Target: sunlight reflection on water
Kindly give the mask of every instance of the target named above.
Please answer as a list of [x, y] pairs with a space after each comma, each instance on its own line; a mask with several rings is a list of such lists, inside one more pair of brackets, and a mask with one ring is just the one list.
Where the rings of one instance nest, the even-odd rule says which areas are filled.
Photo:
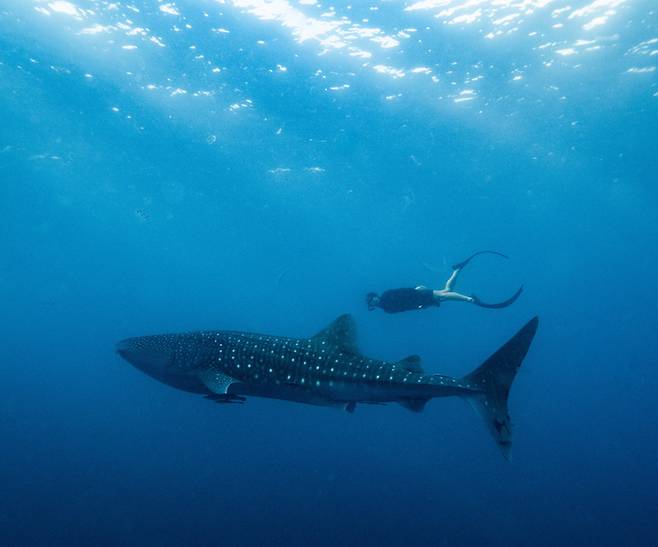
[[[246, 16], [256, 18], [269, 26], [277, 25], [298, 44], [312, 47], [320, 57], [333, 53], [351, 58], [362, 69], [397, 80], [413, 75], [426, 78], [427, 86], [436, 86], [441, 80], [456, 71], [448, 68], [450, 61], [460, 62], [460, 50], [451, 52], [452, 59], [446, 58], [446, 51], [435, 51], [435, 45], [454, 38], [454, 31], [447, 32], [443, 27], [454, 27], [469, 38], [469, 48], [488, 54], [486, 42], [515, 38], [515, 47], [532, 53], [536, 67], [551, 68], [558, 59], [563, 67], [582, 65], [581, 55], [608, 52], [622, 41], [615, 20], [627, 5], [626, 0], [595, 0], [590, 2], [570, 3], [562, 0], [423, 0], [403, 6], [386, 6], [388, 11], [399, 10], [392, 22], [382, 15], [379, 5], [361, 6], [340, 3], [329, 8], [314, 0], [293, 1], [283, 0], [215, 0], [217, 13], [202, 12], [203, 16], [218, 24], [228, 13], [234, 21]], [[103, 41], [108, 50], [115, 48], [128, 52], [151, 47], [166, 48], [176, 33], [186, 32], [190, 40], [202, 30], [191, 22], [201, 13], [185, 13], [191, 9], [190, 3], [182, 7], [175, 2], [159, 3], [154, 13], [150, 2], [141, 7], [129, 2], [33, 0], [33, 9], [43, 17], [69, 17], [68, 31], [90, 40]], [[658, 38], [651, 36], [628, 49], [626, 57], [637, 57], [642, 63], [632, 62], [619, 72], [648, 73], [653, 72], [658, 51]], [[211, 74], [219, 74], [225, 68], [207, 58], [213, 51], [203, 51], [194, 57]], [[231, 29], [227, 20], [220, 25], [212, 26], [211, 32], [221, 35], [230, 35]], [[523, 77], [526, 70], [516, 66], [507, 81], [517, 81]], [[172, 97], [186, 86], [158, 85]], [[437, 89], [437, 97], [446, 93], [459, 100], [462, 90]], [[476, 77], [485, 78], [485, 69], [476, 74], [461, 75], [466, 85]], [[327, 91], [348, 90], [349, 83], [326, 86]], [[230, 42], [209, 43], [221, 49], [231, 47]], [[286, 64], [278, 63], [276, 70], [286, 72]], [[265, 40], [257, 40], [255, 45], [268, 46]], [[190, 96], [200, 96], [190, 89]], [[601, 57], [589, 62], [601, 62]]]

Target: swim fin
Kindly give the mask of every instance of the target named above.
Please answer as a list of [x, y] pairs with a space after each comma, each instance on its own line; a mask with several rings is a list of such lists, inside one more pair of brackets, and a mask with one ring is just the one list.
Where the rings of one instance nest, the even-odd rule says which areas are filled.
[[502, 257], [506, 259], [510, 258], [506, 255], [497, 251], [489, 250], [483, 250], [474, 253], [469, 257], [463, 261], [456, 264], [452, 266], [453, 271], [454, 270], [462, 269], [475, 257], [482, 254], [494, 254]]
[[473, 304], [484, 308], [497, 309], [508, 307], [516, 301], [523, 291], [523, 285], [510, 298], [502, 302], [490, 304], [482, 301], [475, 295], [470, 295], [473, 299]]

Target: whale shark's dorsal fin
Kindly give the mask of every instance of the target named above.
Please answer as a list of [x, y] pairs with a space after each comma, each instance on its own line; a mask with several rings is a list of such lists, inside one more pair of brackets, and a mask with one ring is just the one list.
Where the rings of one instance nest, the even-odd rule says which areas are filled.
[[356, 324], [350, 314], [343, 314], [311, 338], [314, 340], [324, 342], [328, 345], [336, 347], [345, 352], [356, 354], [360, 354], [357, 344]]
[[421, 360], [420, 356], [416, 355], [411, 355], [403, 359], [398, 362], [403, 368], [409, 372], [422, 374], [424, 371], [421, 365]]

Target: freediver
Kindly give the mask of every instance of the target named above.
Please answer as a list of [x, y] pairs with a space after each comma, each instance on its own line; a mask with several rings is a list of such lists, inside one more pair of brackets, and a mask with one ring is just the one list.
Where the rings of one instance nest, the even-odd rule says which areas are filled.
[[443, 289], [432, 289], [421, 285], [414, 288], [401, 288], [388, 290], [380, 295], [373, 292], [367, 294], [366, 301], [369, 311], [379, 308], [388, 313], [395, 313], [440, 306], [442, 302], [449, 301], [467, 302], [485, 308], [498, 309], [507, 307], [514, 303], [523, 291], [523, 285], [509, 299], [496, 303], [485, 303], [475, 295], [468, 296], [454, 291], [457, 278], [462, 269], [475, 257], [482, 254], [493, 254], [508, 259], [508, 256], [496, 251], [484, 250], [475, 253], [463, 261], [453, 266], [453, 270]]

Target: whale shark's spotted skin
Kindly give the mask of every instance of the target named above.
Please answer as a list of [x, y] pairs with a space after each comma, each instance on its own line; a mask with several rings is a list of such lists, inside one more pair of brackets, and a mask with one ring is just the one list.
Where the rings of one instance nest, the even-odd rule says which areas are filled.
[[438, 374], [425, 374], [420, 365], [420, 359], [415, 355], [394, 363], [372, 359], [361, 354], [357, 348], [354, 323], [350, 316], [344, 315], [312, 338], [300, 339], [233, 331], [205, 331], [131, 338], [118, 343], [117, 350], [121, 355], [141, 370], [163, 382], [183, 390], [201, 393], [220, 402], [240, 400], [247, 395], [275, 398], [321, 405], [342, 406], [353, 412], [356, 403], [382, 403], [394, 401], [414, 411], [420, 411], [429, 399], [442, 396], [461, 395], [476, 399], [490, 416], [494, 434], [501, 444], [509, 443], [509, 419], [506, 402], [510, 385], [535, 333], [537, 320], [532, 320], [509, 342], [474, 372], [460, 379]]
[[[247, 394], [256, 393], [267, 387], [285, 386], [297, 388], [300, 398], [306, 393], [311, 402], [319, 402], [328, 396], [327, 405], [338, 402], [331, 395], [336, 395], [341, 402], [359, 401], [360, 390], [365, 392], [369, 401], [393, 401], [407, 393], [408, 397], [416, 396], [419, 386], [445, 389], [445, 395], [452, 395], [460, 391], [476, 390], [478, 386], [443, 375], [422, 373], [416, 359], [410, 359], [414, 364], [403, 362], [389, 362], [367, 358], [358, 353], [349, 345], [351, 329], [341, 325], [346, 320], [342, 319], [329, 330], [329, 336], [324, 332], [309, 339], [297, 339], [232, 331], [213, 331], [144, 337], [135, 340], [135, 344], [152, 348], [165, 347], [174, 350], [170, 369], [186, 375], [201, 371], [202, 380], [214, 393], [236, 393]], [[377, 386], [388, 388], [381, 393], [375, 394]], [[252, 385], [252, 390], [238, 384]], [[350, 385], [349, 393], [345, 393], [346, 384]], [[332, 338], [339, 341], [340, 345], [332, 343]]]

